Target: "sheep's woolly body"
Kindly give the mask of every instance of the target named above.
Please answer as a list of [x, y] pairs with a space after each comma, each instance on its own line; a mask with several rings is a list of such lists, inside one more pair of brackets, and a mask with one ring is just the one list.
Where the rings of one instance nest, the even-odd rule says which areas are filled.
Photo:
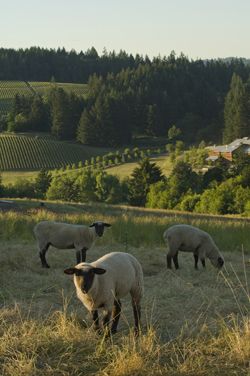
[[93, 284], [87, 294], [83, 293], [81, 287], [81, 277], [74, 275], [74, 281], [76, 288], [78, 297], [90, 312], [99, 308], [103, 308], [103, 309], [111, 312], [115, 299], [119, 299], [130, 293], [132, 298], [136, 304], [139, 304], [143, 294], [143, 272], [140, 264], [131, 254], [118, 252], [112, 252], [89, 264], [85, 263], [78, 264], [76, 268], [81, 269], [83, 265], [106, 269], [106, 273], [102, 275], [96, 275], [94, 279]]
[[35, 226], [34, 231], [36, 237], [39, 243], [39, 246], [41, 249], [49, 243], [53, 246], [60, 249], [69, 249], [74, 248], [77, 250], [81, 250], [83, 247], [90, 248], [97, 236], [95, 228], [91, 228], [87, 226], [62, 223], [51, 221], [42, 221]]
[[169, 228], [164, 232], [163, 236], [165, 241], [168, 245], [169, 251], [168, 256], [174, 257], [179, 251], [192, 252], [196, 255], [203, 261], [207, 256], [215, 267], [218, 259], [219, 258], [223, 259], [218, 248], [210, 235], [206, 232], [196, 227], [183, 224], [178, 225], [174, 225]]
[[172, 226], [164, 232], [164, 237], [165, 241], [167, 241], [169, 245], [169, 249], [170, 253], [174, 253], [176, 249], [177, 250], [188, 252], [194, 252], [199, 247], [201, 247], [197, 250], [201, 253], [204, 253], [204, 256], [207, 255], [215, 249], [218, 251], [218, 249], [210, 235], [204, 231], [198, 228], [188, 225], [175, 225]]

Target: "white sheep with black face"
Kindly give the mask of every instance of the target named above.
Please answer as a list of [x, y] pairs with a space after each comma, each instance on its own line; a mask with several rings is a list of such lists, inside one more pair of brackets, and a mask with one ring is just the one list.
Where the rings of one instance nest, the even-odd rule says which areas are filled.
[[214, 267], [220, 268], [224, 265], [224, 260], [217, 246], [211, 236], [206, 232], [196, 227], [188, 225], [182, 224], [178, 224], [170, 227], [164, 232], [163, 237], [165, 241], [168, 246], [167, 263], [167, 267], [171, 269], [171, 260], [173, 259], [174, 264], [176, 269], [180, 268], [179, 267], [178, 260], [178, 251], [191, 252], [193, 253], [195, 262], [195, 269], [198, 269], [198, 260], [200, 259], [204, 268], [205, 266], [205, 258], [208, 258]]
[[[121, 311], [121, 303], [120, 299], [130, 293], [132, 299], [132, 303], [135, 325], [135, 334], [138, 335], [139, 333], [141, 310], [140, 304], [143, 293], [143, 272], [140, 264], [135, 257], [127, 253], [117, 252], [113, 252], [105, 255], [96, 261], [91, 263], [81, 263], [72, 268], [64, 270], [65, 274], [74, 275], [74, 282], [76, 289], [77, 295], [89, 312], [91, 313], [96, 331], [100, 329], [99, 323], [98, 310], [101, 309], [105, 311], [103, 322], [104, 329], [112, 333], [116, 333]], [[110, 330], [109, 326], [109, 322], [113, 322]]]
[[40, 221], [34, 228], [34, 233], [38, 243], [39, 253], [42, 265], [42, 267], [49, 268], [45, 255], [50, 245], [59, 249], [75, 249], [77, 262], [78, 263], [86, 260], [86, 252], [94, 243], [97, 237], [101, 237], [103, 235], [105, 227], [110, 227], [110, 224], [100, 221], [94, 222], [89, 226], [72, 224], [50, 221]]

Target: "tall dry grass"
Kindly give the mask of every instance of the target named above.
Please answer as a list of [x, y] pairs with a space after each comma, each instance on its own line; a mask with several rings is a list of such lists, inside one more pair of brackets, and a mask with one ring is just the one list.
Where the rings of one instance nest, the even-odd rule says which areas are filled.
[[131, 333], [125, 336], [119, 335], [110, 341], [95, 335], [91, 330], [82, 328], [74, 317], [68, 316], [66, 312], [58, 311], [45, 320], [36, 320], [23, 315], [17, 307], [1, 310], [0, 369], [1, 375], [9, 376], [58, 375], [68, 376], [91, 375], [127, 376], [146, 375], [248, 375], [250, 370], [249, 366], [250, 344], [250, 325], [249, 318], [242, 320], [232, 317], [230, 324], [221, 320], [218, 334], [213, 334], [206, 326], [202, 327], [196, 336], [189, 337], [181, 334], [175, 339], [166, 343], [160, 341], [154, 329], [149, 327], [137, 341]]
[[164, 246], [162, 235], [165, 229], [172, 224], [181, 223], [185, 223], [200, 227], [211, 234], [222, 251], [241, 251], [242, 245], [246, 253], [250, 252], [250, 238], [248, 235], [250, 231], [250, 221], [247, 219], [235, 219], [220, 217], [182, 214], [172, 212], [123, 207], [93, 204], [85, 205], [46, 202], [46, 209], [42, 211], [39, 207], [39, 203], [35, 201], [18, 201], [22, 210], [19, 212], [10, 212], [4, 213], [0, 212], [0, 239], [5, 240], [17, 239], [26, 240], [33, 240], [33, 228], [36, 223], [42, 220], [50, 220], [63, 221], [71, 223], [88, 224], [97, 219], [104, 220], [112, 224], [112, 229], [108, 231], [99, 244], [108, 244], [115, 242], [137, 247], [144, 246], [153, 247]]
[[[54, 203], [49, 210], [36, 210], [32, 205], [20, 213], [0, 214], [0, 376], [33, 375], [57, 375], [64, 376], [95, 375], [105, 376], [150, 375], [250, 375], [249, 266], [249, 223], [195, 218], [185, 222], [199, 226], [211, 232], [224, 252], [226, 262], [224, 270], [219, 273], [208, 263], [206, 270], [194, 271], [192, 254], [180, 254], [180, 271], [170, 271], [166, 269], [166, 254], [162, 239], [162, 232], [168, 225], [179, 221], [179, 217], [168, 217], [146, 212], [128, 211], [105, 207], [88, 207], [62, 206]], [[123, 311], [117, 334], [110, 341], [93, 333], [87, 312], [75, 296], [75, 289], [70, 279], [63, 274], [63, 269], [75, 263], [75, 255], [69, 250], [49, 250], [48, 257], [52, 269], [46, 270], [41, 268], [32, 231], [33, 225], [41, 219], [63, 220], [74, 223], [88, 223], [97, 218], [111, 222], [113, 226], [88, 254], [88, 260], [91, 261], [110, 251], [128, 251], [139, 259], [144, 269], [145, 295], [143, 301], [142, 335], [138, 340], [132, 336], [133, 316], [129, 297], [123, 300]]]

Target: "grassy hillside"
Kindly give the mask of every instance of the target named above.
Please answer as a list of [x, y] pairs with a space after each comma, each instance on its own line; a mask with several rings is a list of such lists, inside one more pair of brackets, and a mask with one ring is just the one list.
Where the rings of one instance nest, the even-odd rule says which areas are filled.
[[[16, 94], [23, 95], [34, 95], [36, 92], [42, 95], [46, 93], [50, 89], [54, 83], [46, 82], [38, 82], [16, 81], [0, 81], [0, 114], [6, 114], [11, 108], [14, 98]], [[56, 83], [56, 87], [61, 87], [65, 90], [69, 92], [71, 91], [78, 95], [82, 95], [82, 96], [86, 95], [87, 91], [87, 84], [60, 83]]]
[[52, 169], [56, 168], [88, 159], [92, 156], [101, 155], [106, 153], [111, 150], [109, 149], [88, 147], [66, 142], [57, 141], [51, 137], [45, 135], [21, 134], [17, 135], [13, 134], [0, 134], [0, 170], [4, 171], [13, 170], [38, 170], [42, 168]]
[[[106, 169], [107, 173], [118, 176], [120, 178], [130, 177], [133, 171], [137, 166], [138, 168], [138, 162], [132, 162], [130, 163], [125, 163], [114, 167], [108, 168]], [[153, 162], [162, 169], [163, 174], [167, 176], [171, 173], [172, 169], [172, 164], [169, 157], [165, 155], [163, 156], [162, 156], [150, 158], [150, 162]]]
[[[0, 324], [0, 374], [7, 376], [60, 375], [64, 376], [89, 375], [110, 376], [157, 375], [248, 375], [250, 354], [249, 287], [250, 223], [243, 220], [238, 221], [198, 216], [169, 216], [167, 212], [143, 210], [102, 205], [70, 205], [47, 202], [47, 210], [40, 210], [36, 202], [19, 201], [20, 212], [0, 214]], [[123, 299], [122, 314], [117, 333], [110, 341], [93, 333], [90, 317], [76, 296], [72, 278], [63, 274], [63, 269], [75, 264], [75, 253], [71, 250], [48, 250], [48, 259], [52, 269], [46, 270], [41, 268], [32, 231], [34, 224], [41, 220], [46, 219], [88, 224], [97, 218], [112, 223], [112, 226], [87, 254], [87, 260], [92, 261], [109, 251], [124, 251], [132, 253], [143, 264], [145, 291], [142, 308], [142, 337], [136, 341], [130, 333], [133, 323], [132, 310], [129, 296]], [[210, 231], [223, 252], [226, 262], [225, 268], [219, 274], [208, 261], [206, 270], [194, 271], [192, 254], [181, 254], [179, 258], [181, 268], [177, 271], [166, 269], [166, 248], [162, 241], [162, 232], [169, 224], [181, 222], [193, 224]], [[245, 254], [241, 253], [242, 243]]]

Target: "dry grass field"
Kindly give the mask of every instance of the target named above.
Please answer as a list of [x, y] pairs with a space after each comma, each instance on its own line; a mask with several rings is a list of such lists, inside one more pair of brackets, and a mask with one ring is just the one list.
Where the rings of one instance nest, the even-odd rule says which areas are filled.
[[[249, 375], [250, 369], [250, 330], [249, 307], [250, 248], [248, 238], [250, 223], [217, 220], [211, 221], [193, 218], [192, 223], [211, 230], [224, 255], [226, 263], [223, 271], [218, 273], [208, 261], [206, 270], [194, 271], [192, 254], [179, 255], [180, 270], [166, 270], [166, 251], [161, 239], [162, 229], [173, 223], [186, 221], [177, 217], [160, 216], [157, 212], [132, 211], [129, 215], [114, 208], [52, 205], [53, 211], [36, 211], [30, 203], [22, 213], [0, 214], [0, 375], [58, 375], [62, 376], [99, 375]], [[129, 297], [123, 300], [123, 311], [117, 334], [110, 341], [93, 333], [90, 317], [76, 296], [72, 278], [63, 274], [63, 269], [75, 264], [74, 250], [48, 250], [48, 261], [51, 266], [47, 271], [41, 268], [34, 239], [31, 231], [34, 223], [45, 218], [87, 223], [96, 218], [108, 220], [113, 225], [88, 253], [87, 260], [91, 261], [110, 251], [124, 251], [132, 253], [141, 262], [144, 271], [145, 293], [143, 301], [142, 336], [136, 341], [130, 331], [133, 325], [132, 310]], [[151, 243], [147, 235], [152, 227]]]

